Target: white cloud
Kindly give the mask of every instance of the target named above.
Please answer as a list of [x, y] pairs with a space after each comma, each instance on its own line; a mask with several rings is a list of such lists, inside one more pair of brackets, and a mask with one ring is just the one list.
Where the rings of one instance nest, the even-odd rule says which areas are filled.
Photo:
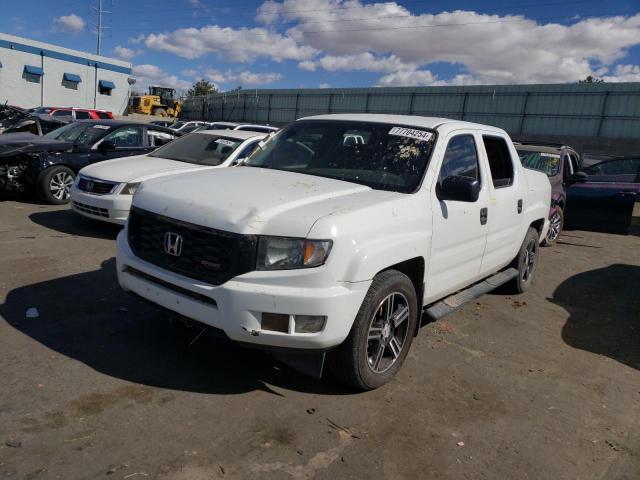
[[606, 75], [602, 76], [602, 79], [607, 82], [640, 82], [640, 65], [628, 65], [618, 65], [616, 66], [612, 75]]
[[238, 83], [243, 86], [250, 85], [259, 85], [272, 83], [280, 80], [284, 77], [280, 74], [271, 72], [265, 73], [257, 73], [249, 71], [234, 72], [230, 70], [223, 72], [213, 69], [208, 69], [205, 73], [205, 77], [216, 84], [221, 84]]
[[124, 60], [130, 60], [136, 56], [144, 52], [141, 50], [135, 50], [119, 45], [117, 45], [113, 50], [113, 55], [117, 58]]
[[[326, 69], [383, 71], [394, 73], [412, 70], [408, 65], [424, 67], [437, 62], [445, 62], [459, 65], [480, 83], [572, 82], [589, 75], [594, 68], [611, 64], [625, 56], [628, 48], [640, 44], [640, 15], [579, 19], [570, 25], [552, 23], [540, 24], [521, 15], [492, 15], [460, 10], [431, 14], [414, 14], [403, 6], [393, 2], [363, 4], [358, 0], [286, 0], [263, 4], [256, 19], [271, 25], [281, 22], [292, 24], [286, 33], [299, 44], [324, 52], [327, 64], [315, 63]], [[390, 59], [400, 64], [396, 70]], [[424, 72], [417, 77], [426, 79]]]
[[298, 68], [299, 68], [306, 71], [314, 71], [318, 68], [316, 62], [307, 60], [308, 61], [303, 61], [298, 63]]
[[54, 18], [53, 23], [53, 30], [57, 32], [77, 33], [85, 29], [86, 23], [81, 17], [73, 13]]
[[258, 57], [268, 57], [275, 61], [290, 60], [307, 60], [317, 53], [313, 48], [301, 45], [290, 37], [261, 28], [244, 28], [238, 29], [216, 26], [207, 26], [200, 28], [183, 28], [168, 34], [162, 33], [148, 35], [145, 40], [145, 45], [152, 50], [168, 52], [189, 59], [195, 59], [207, 54], [218, 54], [230, 61], [237, 62], [249, 62]]
[[198, 69], [186, 69], [182, 71], [182, 74], [185, 76], [194, 78], [202, 76], [201, 75]]
[[331, 88], [330, 84], [326, 83], [320, 83], [318, 87], [322, 89]]
[[192, 82], [187, 81], [179, 78], [166, 72], [156, 65], [149, 64], [133, 65], [133, 75], [136, 80], [135, 88], [139, 91], [146, 91], [149, 85], [155, 85], [166, 86], [174, 88], [177, 90], [186, 90], [192, 86]]

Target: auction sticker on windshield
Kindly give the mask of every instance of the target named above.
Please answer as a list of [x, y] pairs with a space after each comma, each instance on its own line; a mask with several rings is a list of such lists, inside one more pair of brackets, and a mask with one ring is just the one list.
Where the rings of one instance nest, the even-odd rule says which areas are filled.
[[421, 130], [407, 128], [401, 127], [394, 127], [389, 131], [389, 135], [399, 136], [416, 139], [422, 141], [428, 141], [432, 138], [433, 134], [429, 132]]
[[106, 125], [94, 125], [93, 128], [98, 129], [108, 130], [110, 127]]
[[542, 152], [544, 153], [540, 153], [540, 156], [543, 157], [548, 157], [557, 159], [561, 158], [559, 154], [547, 153]]
[[215, 142], [226, 146], [234, 146], [235, 144], [235, 142], [225, 139], [220, 138], [215, 141]]

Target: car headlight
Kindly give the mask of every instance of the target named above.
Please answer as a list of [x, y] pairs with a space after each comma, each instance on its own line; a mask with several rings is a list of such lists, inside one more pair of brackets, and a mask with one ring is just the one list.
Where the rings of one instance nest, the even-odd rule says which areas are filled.
[[136, 182], [138, 183], [127, 183], [120, 193], [120, 194], [125, 195], [134, 195], [139, 186], [141, 182]]
[[311, 240], [294, 238], [278, 237], [260, 237], [258, 244], [258, 251], [256, 267], [257, 270], [278, 270], [316, 267], [324, 264], [330, 252], [332, 245], [332, 240]]

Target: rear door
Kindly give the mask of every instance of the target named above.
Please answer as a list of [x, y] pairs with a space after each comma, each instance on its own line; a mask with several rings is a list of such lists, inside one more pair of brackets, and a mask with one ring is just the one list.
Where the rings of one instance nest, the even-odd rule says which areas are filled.
[[565, 222], [568, 227], [616, 233], [626, 233], [630, 226], [635, 202], [639, 199], [640, 187], [640, 158], [625, 158], [603, 162], [584, 169], [588, 176], [585, 182], [573, 183], [567, 187], [567, 213]]
[[[488, 229], [483, 214], [489, 206], [489, 195], [487, 185], [487, 176], [482, 167], [478, 152], [478, 141], [482, 141], [475, 132], [462, 130], [451, 133], [445, 140], [446, 144], [442, 161], [438, 168], [438, 178], [430, 193], [433, 219], [433, 230], [430, 262], [428, 273], [425, 302], [431, 301], [458, 290], [479, 278], [481, 265]], [[459, 175], [479, 179], [481, 183], [481, 190], [478, 200], [474, 203], [440, 199], [438, 193], [442, 181], [450, 175]]]
[[484, 276], [493, 273], [506, 265], [515, 257], [522, 242], [522, 227], [525, 192], [523, 188], [522, 181], [518, 176], [520, 172], [515, 163], [517, 157], [515, 149], [512, 153], [511, 141], [506, 137], [495, 133], [482, 134], [482, 145], [481, 152], [490, 176], [489, 185], [490, 201], [488, 211], [488, 234], [486, 248], [482, 264], [482, 272]]

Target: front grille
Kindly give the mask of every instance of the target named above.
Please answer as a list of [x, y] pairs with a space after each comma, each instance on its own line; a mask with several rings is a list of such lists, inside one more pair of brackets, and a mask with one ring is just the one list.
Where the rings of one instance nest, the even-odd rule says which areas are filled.
[[82, 176], [80, 176], [78, 184], [78, 188], [83, 191], [90, 193], [103, 195], [111, 193], [114, 188], [119, 183], [115, 182], [111, 182], [100, 180], [93, 179]]
[[[132, 206], [128, 222], [128, 242], [135, 255], [148, 262], [170, 271], [214, 285], [219, 285], [238, 275], [254, 270], [257, 246], [257, 237], [252, 235], [243, 235], [222, 231], [184, 222], [143, 210]], [[182, 237], [182, 248], [178, 256], [165, 252], [165, 236], [168, 232]]]
[[88, 214], [105, 218], [109, 218], [109, 214], [107, 209], [96, 207], [86, 204], [74, 201], [72, 203], [73, 208]]

